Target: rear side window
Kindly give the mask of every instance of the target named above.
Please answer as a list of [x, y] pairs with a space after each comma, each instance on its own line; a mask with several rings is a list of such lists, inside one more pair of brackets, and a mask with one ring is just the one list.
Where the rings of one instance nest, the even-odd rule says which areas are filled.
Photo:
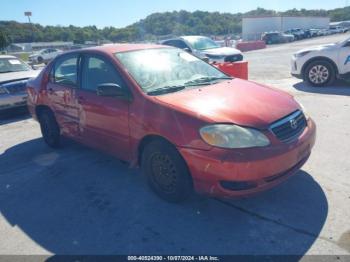
[[84, 62], [82, 74], [82, 83], [81, 88], [87, 90], [92, 91], [96, 91], [98, 85], [103, 84], [110, 83], [117, 84], [122, 87], [124, 86], [122, 79], [120, 75], [111, 63], [107, 61], [103, 58], [98, 56], [86, 56]]
[[54, 66], [53, 77], [53, 81], [58, 84], [72, 86], [76, 87], [77, 85], [77, 72], [78, 66], [77, 68], [78, 60], [78, 55], [71, 55], [69, 56], [65, 56], [57, 60]]
[[173, 46], [181, 49], [188, 48], [190, 48], [181, 40], [172, 40], [165, 42], [165, 45]]

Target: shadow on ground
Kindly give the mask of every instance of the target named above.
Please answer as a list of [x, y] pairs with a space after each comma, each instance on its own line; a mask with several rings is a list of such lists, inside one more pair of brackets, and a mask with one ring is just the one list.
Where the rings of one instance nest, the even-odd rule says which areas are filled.
[[27, 108], [25, 107], [20, 107], [20, 108], [1, 110], [0, 113], [0, 125], [8, 124], [14, 122], [21, 121], [27, 119], [28, 119], [31, 117]]
[[339, 95], [346, 96], [350, 96], [350, 81], [338, 80], [332, 86], [326, 87], [313, 87], [309, 85], [305, 82], [300, 82], [292, 86], [296, 89], [303, 92], [314, 93], [320, 94]]
[[308, 173], [302, 171], [279, 187], [253, 198], [231, 201], [223, 201], [196, 196], [181, 205], [168, 204], [155, 196], [147, 187], [143, 177], [138, 170], [131, 169], [111, 157], [68, 141], [64, 142], [63, 148], [54, 151], [46, 147], [40, 138], [14, 146], [0, 155], [0, 211], [10, 225], [18, 227], [36, 243], [54, 254], [213, 254], [289, 254], [304, 255], [318, 236], [325, 222], [328, 211], [327, 200], [321, 188]]

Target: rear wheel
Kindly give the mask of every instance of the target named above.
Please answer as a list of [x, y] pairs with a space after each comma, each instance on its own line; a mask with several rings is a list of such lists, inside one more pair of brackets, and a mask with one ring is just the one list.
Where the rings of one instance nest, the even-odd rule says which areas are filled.
[[309, 64], [306, 69], [304, 73], [304, 77], [307, 82], [313, 86], [317, 86], [318, 87], [333, 83], [335, 79], [335, 71], [333, 67], [329, 62], [320, 60], [319, 61], [315, 61]]
[[148, 143], [143, 151], [142, 156], [142, 171], [146, 176], [150, 186], [158, 196], [169, 202], [181, 202], [188, 198], [192, 191], [192, 180], [185, 162], [175, 147], [165, 141], [159, 140]]
[[60, 130], [53, 113], [50, 110], [46, 109], [39, 113], [39, 120], [41, 131], [43, 138], [47, 145], [51, 147], [55, 148], [59, 147], [60, 143]]
[[43, 63], [44, 60], [43, 57], [39, 56], [37, 59], [39, 64]]

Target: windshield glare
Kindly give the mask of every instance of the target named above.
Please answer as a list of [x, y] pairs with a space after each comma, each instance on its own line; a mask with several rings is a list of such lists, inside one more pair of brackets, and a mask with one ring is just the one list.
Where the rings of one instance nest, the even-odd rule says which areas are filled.
[[205, 37], [186, 37], [185, 40], [188, 41], [193, 48], [199, 50], [211, 49], [215, 48], [219, 48], [220, 46], [214, 42], [214, 41], [209, 38]]
[[25, 71], [31, 70], [30, 69], [28, 65], [16, 58], [0, 58], [0, 73], [14, 72]]
[[182, 85], [186, 85], [187, 82], [202, 78], [225, 78], [227, 76], [215, 68], [203, 61], [181, 50], [173, 48], [161, 48], [157, 49], [153, 49], [133, 51], [129, 52], [117, 53], [115, 55], [121, 62], [135, 80], [146, 93], [156, 89]]

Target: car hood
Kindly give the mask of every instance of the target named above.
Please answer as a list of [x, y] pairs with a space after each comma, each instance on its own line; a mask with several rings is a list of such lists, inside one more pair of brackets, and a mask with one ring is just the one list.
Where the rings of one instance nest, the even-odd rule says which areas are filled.
[[235, 79], [228, 81], [224, 81], [220, 83], [208, 86], [176, 92], [154, 97], [158, 102], [166, 104], [176, 110], [182, 112], [187, 113], [209, 122], [228, 123], [233, 123], [244, 126], [248, 126], [263, 129], [267, 128], [270, 124], [292, 113], [300, 108], [298, 104], [290, 94], [271, 88], [252, 82], [239, 79]]
[[206, 53], [204, 54], [214, 55], [218, 55], [225, 56], [232, 55], [241, 54], [241, 50], [240, 52], [238, 49], [227, 47], [219, 47], [221, 48], [217, 48], [201, 50], [201, 52]]
[[0, 83], [10, 82], [13, 81], [17, 80], [26, 79], [30, 78], [35, 77], [40, 73], [40, 70], [30, 70], [28, 71], [13, 72], [7, 73], [0, 73]]
[[330, 50], [338, 48], [338, 45], [334, 43], [333, 44], [329, 44], [325, 45], [315, 46], [308, 48], [303, 49], [297, 52], [298, 53], [300, 53], [310, 51], [319, 51]]

